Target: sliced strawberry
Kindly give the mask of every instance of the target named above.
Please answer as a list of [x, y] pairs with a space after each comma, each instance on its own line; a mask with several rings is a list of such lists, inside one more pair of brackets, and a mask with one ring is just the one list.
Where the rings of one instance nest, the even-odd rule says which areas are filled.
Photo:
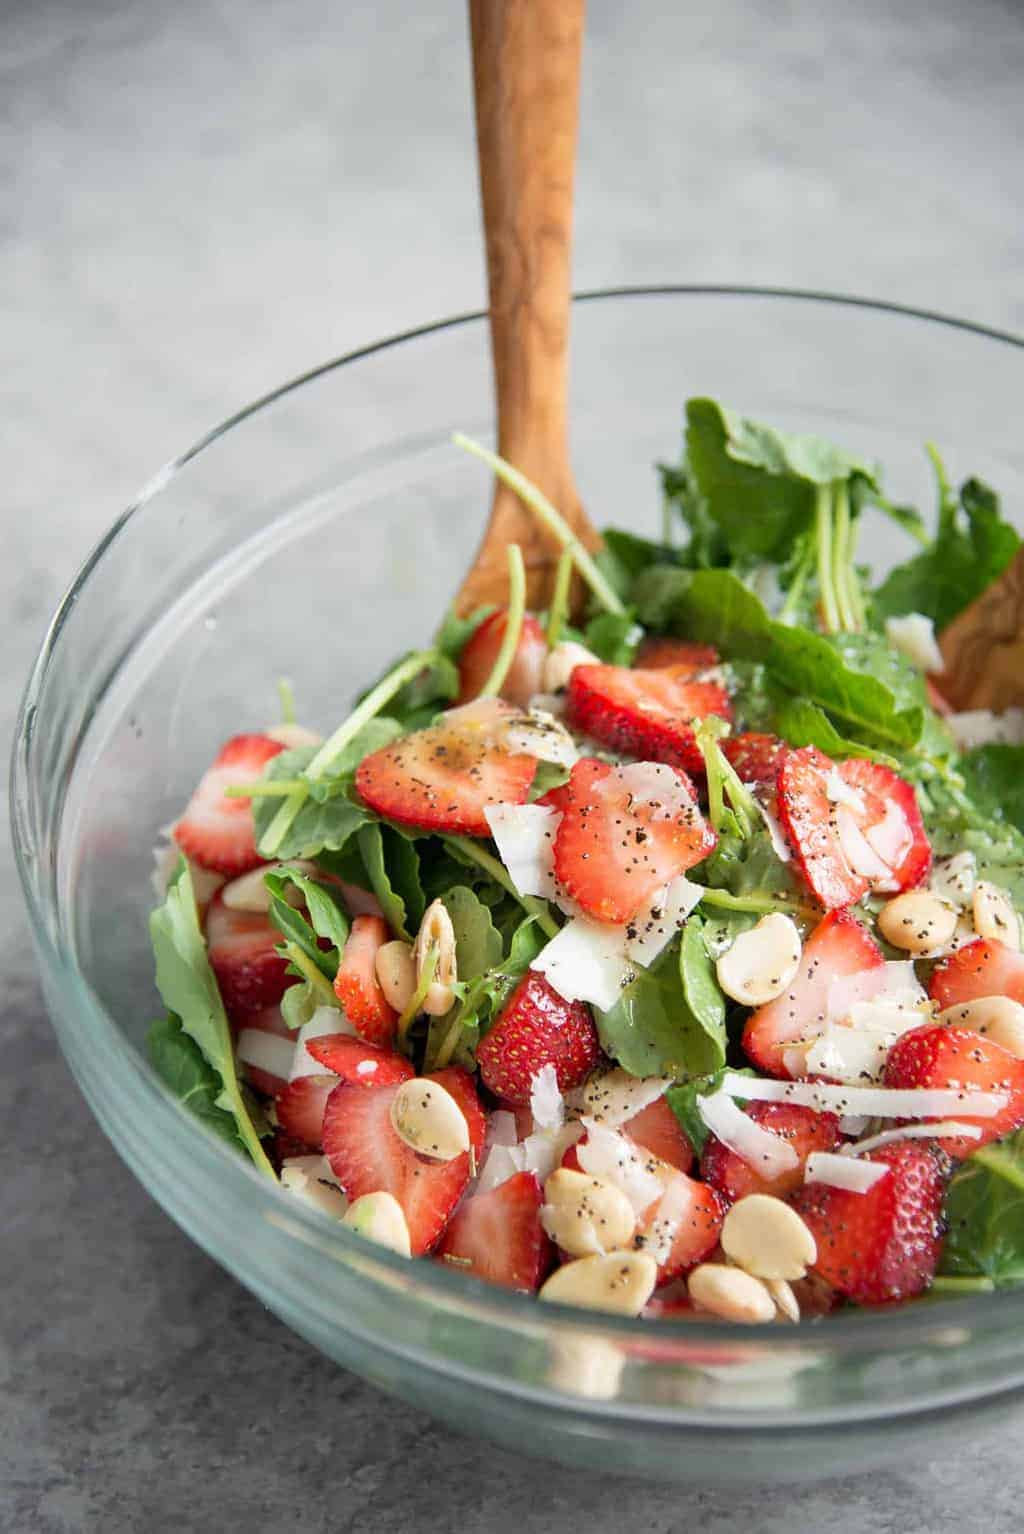
[[487, 1117], [480, 1103], [473, 1076], [462, 1067], [450, 1066], [430, 1074], [429, 1078], [439, 1083], [458, 1103], [467, 1121], [472, 1151], [471, 1160], [475, 1167], [482, 1156], [486, 1137]]
[[322, 1149], [326, 1104], [338, 1084], [334, 1075], [303, 1077], [288, 1084], [275, 1100], [275, 1110], [279, 1127], [288, 1135], [314, 1149]]
[[742, 1039], [743, 1048], [754, 1064], [773, 1076], [788, 1077], [783, 1058], [787, 1048], [797, 1040], [814, 1037], [821, 1032], [826, 1020], [828, 991], [833, 978], [855, 974], [883, 964], [883, 955], [866, 930], [848, 912], [832, 911], [818, 925], [805, 942], [797, 974], [787, 991], [751, 1014], [746, 1023]]
[[930, 995], [941, 1009], [961, 1005], [984, 997], [1003, 996], [1024, 1004], [1024, 954], [996, 940], [976, 939], [939, 962], [932, 975], [929, 989]]
[[598, 1037], [590, 1011], [583, 1002], [566, 1002], [540, 973], [530, 970], [519, 983], [498, 1018], [477, 1049], [477, 1062], [482, 1080], [489, 1090], [510, 1104], [529, 1104], [533, 1078], [545, 1065], [553, 1064], [562, 1093], [582, 1084], [602, 1058]]
[[462, 1202], [451, 1219], [437, 1249], [437, 1256], [462, 1271], [490, 1283], [527, 1292], [536, 1291], [550, 1266], [552, 1250], [539, 1218], [543, 1197], [536, 1175], [522, 1171], [485, 1193], [473, 1195]]
[[[245, 1030], [267, 1033], [294, 1042], [295, 1035], [284, 1020], [279, 1005], [272, 1005], [250, 1013], [236, 1013], [231, 1020], [236, 1035]], [[268, 1097], [276, 1097], [288, 1084], [287, 1077], [277, 1076], [246, 1061], [242, 1067], [245, 1079], [256, 1091]]]
[[535, 803], [545, 807], [554, 809], [563, 813], [568, 804], [568, 783], [550, 789], [536, 799]]
[[312, 1149], [306, 1142], [278, 1128], [274, 1133], [268, 1152], [276, 1171], [280, 1174], [281, 1167], [286, 1160], [310, 1154]]
[[941, 1251], [943, 1231], [941, 1214], [948, 1161], [930, 1141], [899, 1141], [871, 1151], [871, 1160], [889, 1165], [890, 1171], [864, 1194], [815, 1183], [807, 1184], [790, 1199], [816, 1238], [818, 1254], [812, 1270], [842, 1294], [860, 1304], [877, 1304], [914, 1297], [927, 1287], [935, 1273]]
[[413, 733], [364, 758], [356, 772], [356, 787], [364, 802], [380, 814], [394, 821], [428, 830], [484, 836], [490, 835], [484, 808], [495, 803], [525, 803], [538, 766], [534, 756], [505, 750], [501, 742], [515, 711], [500, 699], [485, 699], [448, 713], [440, 723]]
[[658, 669], [673, 668], [682, 679], [683, 672], [688, 672], [690, 677], [696, 677], [699, 673], [717, 665], [720, 658], [714, 647], [663, 635], [649, 635], [640, 643], [635, 660], [635, 667], [642, 669]]
[[265, 914], [233, 910], [225, 906], [219, 892], [210, 903], [206, 918], [206, 937], [209, 959], [227, 1012], [240, 1025], [244, 1025], [244, 1015], [278, 1004], [291, 981], [287, 973], [287, 961], [276, 952], [282, 936]]
[[787, 752], [778, 768], [778, 814], [803, 874], [816, 898], [827, 909], [843, 908], [861, 899], [870, 889], [892, 892], [920, 883], [929, 869], [931, 853], [912, 786], [885, 767], [853, 758], [838, 765], [813, 746]]
[[732, 716], [728, 693], [718, 683], [693, 681], [687, 669], [632, 669], [610, 665], [584, 665], [573, 670], [566, 693], [568, 720], [574, 727], [617, 752], [644, 759], [663, 762], [698, 772], [703, 771], [703, 761], [692, 726], [692, 721], [714, 713], [730, 721]]
[[782, 740], [772, 734], [753, 732], [743, 732], [724, 739], [721, 743], [724, 754], [741, 780], [746, 783], [775, 783], [781, 761], [790, 749]]
[[310, 1055], [328, 1070], [347, 1082], [366, 1087], [396, 1084], [412, 1078], [415, 1073], [409, 1061], [399, 1054], [378, 1047], [347, 1035], [330, 1035], [307, 1041], [306, 1047]]
[[[417, 1155], [399, 1138], [390, 1121], [391, 1106], [399, 1085], [366, 1088], [342, 1082], [329, 1095], [323, 1126], [323, 1147], [335, 1174], [352, 1200], [372, 1192], [389, 1192], [401, 1203], [409, 1230], [412, 1255], [422, 1255], [436, 1244], [469, 1181], [472, 1165], [469, 1151], [448, 1162], [433, 1162]], [[467, 1116], [474, 1158], [481, 1155], [486, 1125], [468, 1074], [453, 1068], [435, 1076], [459, 1102]]]
[[892, 870], [892, 885], [900, 891], [922, 884], [930, 870], [932, 854], [914, 788], [904, 779], [884, 765], [863, 759], [852, 758], [840, 763], [839, 772], [846, 785], [861, 795], [866, 804], [865, 834]]
[[[978, 1033], [954, 1027], [927, 1025], [904, 1033], [891, 1048], [886, 1060], [884, 1081], [887, 1087], [912, 1088], [949, 1088], [964, 1092], [964, 1106], [940, 1117], [979, 1126], [981, 1138], [942, 1136], [941, 1146], [949, 1155], [961, 1159], [988, 1142], [1003, 1138], [1024, 1125], [1024, 1061]], [[978, 1116], [969, 1112], [970, 1094], [977, 1091], [1007, 1094], [1008, 1103], [996, 1116]]]
[[693, 1148], [678, 1119], [669, 1104], [667, 1098], [663, 1096], [645, 1108], [622, 1126], [622, 1133], [635, 1144], [650, 1152], [664, 1162], [682, 1172], [689, 1172], [694, 1158]]
[[671, 1212], [667, 1217], [678, 1224], [668, 1258], [659, 1265], [658, 1285], [666, 1284], [707, 1257], [718, 1244], [726, 1206], [715, 1189], [667, 1166], [662, 1171], [666, 1194], [643, 1212], [639, 1220], [634, 1245], [641, 1250], [653, 1239], [657, 1239], [659, 1223], [666, 1214], [666, 1207], [671, 1205]]
[[283, 745], [263, 735], [249, 734], [234, 737], [226, 742], [202, 778], [172, 834], [174, 840], [188, 858], [229, 878], [235, 877], [259, 865], [261, 860], [256, 848], [252, 805], [250, 799], [226, 797], [225, 791], [230, 785], [249, 783], [259, 779], [267, 762], [283, 750]]
[[807, 1107], [788, 1103], [751, 1102], [744, 1110], [753, 1121], [793, 1146], [800, 1161], [796, 1167], [773, 1178], [767, 1178], [711, 1134], [705, 1145], [701, 1161], [701, 1176], [714, 1187], [731, 1203], [752, 1193], [761, 1193], [781, 1197], [796, 1190], [803, 1183], [804, 1165], [811, 1152], [831, 1152], [839, 1139], [839, 1120], [833, 1113], [819, 1113]]
[[584, 757], [572, 768], [563, 816], [554, 840], [555, 872], [567, 894], [595, 919], [615, 923], [628, 923], [668, 882], [705, 858], [715, 846], [715, 835], [702, 817], [691, 782], [680, 769], [657, 763], [636, 763], [619, 766]]
[[366, 915], [355, 918], [343, 951], [333, 988], [348, 1018], [363, 1040], [381, 1046], [389, 1046], [394, 1038], [398, 1015], [389, 1004], [377, 979], [375, 964], [378, 951], [390, 938], [389, 926], [382, 917]]
[[[460, 684], [459, 702], [464, 703], [477, 698], [490, 677], [505, 636], [508, 615], [507, 608], [499, 608], [478, 626], [467, 641], [460, 655], [458, 665]], [[526, 707], [531, 697], [542, 691], [543, 670], [548, 648], [544, 632], [536, 618], [527, 613], [523, 620], [514, 656], [501, 689], [501, 696], [516, 705]]]

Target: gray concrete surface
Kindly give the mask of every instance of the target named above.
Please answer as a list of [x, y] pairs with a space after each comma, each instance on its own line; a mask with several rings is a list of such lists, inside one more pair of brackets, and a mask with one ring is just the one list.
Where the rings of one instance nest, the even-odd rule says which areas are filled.
[[[380, 334], [481, 301], [465, 29], [459, 5], [202, 0], [130, 5], [116, 0], [1, 0], [0, 9], [0, 476], [4, 535], [0, 596], [7, 618], [0, 686], [0, 726], [10, 728], [23, 675], [54, 601], [101, 530], [155, 467], [241, 402], [312, 363]], [[3, 1125], [0, 1443], [0, 1527], [21, 1534], [109, 1534], [218, 1529], [484, 1531], [506, 1526], [543, 1534], [567, 1524], [648, 1530], [883, 1531], [1011, 1530], [1024, 1487], [1016, 1432], [1009, 1425], [966, 1455], [806, 1491], [740, 1494], [641, 1486], [549, 1469], [456, 1437], [317, 1358], [193, 1247], [144, 1195], [98, 1133], [57, 1054], [42, 1008], [6, 852], [0, 895]], [[720, 1], [621, 6], [594, 0], [587, 51], [576, 268], [579, 283], [700, 279], [817, 286], [930, 305], [1009, 328], [1024, 326], [1024, 229], [1020, 216], [1024, 13], [1015, 0]]]

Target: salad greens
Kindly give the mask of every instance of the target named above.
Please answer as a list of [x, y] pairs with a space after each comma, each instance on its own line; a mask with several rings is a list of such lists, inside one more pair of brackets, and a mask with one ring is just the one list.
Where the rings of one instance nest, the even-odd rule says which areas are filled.
[[976, 1276], [991, 1280], [997, 1287], [1024, 1283], [1024, 1130], [1007, 1140], [978, 1149], [955, 1173], [947, 1193], [945, 1213], [949, 1228], [943, 1251], [942, 1274], [963, 1278]]

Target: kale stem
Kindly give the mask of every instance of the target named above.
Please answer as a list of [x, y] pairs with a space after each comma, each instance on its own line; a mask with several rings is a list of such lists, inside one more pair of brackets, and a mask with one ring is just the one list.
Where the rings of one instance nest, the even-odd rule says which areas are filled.
[[505, 626], [501, 645], [490, 674], [479, 695], [484, 698], [498, 696], [514, 660], [522, 629], [525, 614], [526, 586], [525, 568], [520, 547], [516, 544], [510, 544], [507, 550], [509, 577], [509, 596]]
[[520, 895], [503, 864], [488, 853], [471, 838], [460, 836], [449, 836], [444, 839], [465, 856], [482, 868], [503, 888], [516, 899], [528, 914], [535, 917], [539, 926], [548, 938], [554, 938], [560, 929], [551, 916], [545, 901], [535, 897]]
[[225, 796], [231, 798], [285, 797], [305, 786], [300, 779], [259, 780], [254, 782], [230, 785], [224, 789]]
[[368, 722], [410, 681], [438, 658], [435, 649], [413, 653], [397, 665], [365, 696], [361, 702], [320, 748], [306, 769], [304, 775], [307, 780], [315, 780], [326, 776], [334, 760]]
[[850, 511], [848, 488], [845, 482], [837, 482], [833, 488], [834, 501], [833, 580], [842, 630], [853, 633], [859, 629], [857, 597], [855, 593], [856, 577], [852, 567], [853, 549], [853, 526]]
[[546, 637], [549, 648], [554, 649], [559, 642], [561, 634], [568, 612], [570, 587], [573, 569], [573, 558], [571, 550], [566, 547], [560, 557], [556, 572], [547, 625]]
[[278, 680], [277, 685], [280, 703], [281, 715], [281, 721], [285, 724], [294, 724], [296, 720], [294, 693], [292, 682], [287, 678], [283, 677]]
[[795, 571], [777, 620], [785, 625], [794, 622], [797, 608], [813, 564], [815, 556], [814, 544], [808, 541]]
[[769, 914], [775, 912], [804, 914], [804, 908], [796, 902], [757, 894], [738, 896], [717, 888], [704, 887], [700, 903], [728, 910], [735, 911]]
[[259, 845], [259, 850], [262, 856], [269, 858], [274, 856], [306, 801], [309, 793], [304, 784], [287, 795], [270, 824]]
[[610, 586], [592, 558], [564, 519], [542, 492], [514, 467], [473, 440], [460, 433], [453, 435], [454, 443], [486, 463], [498, 477], [513, 490], [564, 548], [570, 551], [577, 569], [601, 604], [610, 612], [621, 616], [626, 609]]
[[396, 1025], [397, 1035], [400, 1044], [404, 1043], [411, 1025], [422, 1008], [428, 992], [434, 980], [439, 956], [439, 947], [437, 943], [430, 943], [415, 990], [399, 1017]]
[[839, 632], [842, 626], [833, 583], [833, 538], [831, 486], [821, 485], [816, 490], [816, 524], [817, 570], [824, 628], [829, 635]]
[[929, 1292], [934, 1293], [966, 1294], [991, 1292], [996, 1288], [992, 1279], [984, 1276], [964, 1276], [938, 1275], [933, 1279]]
[[288, 959], [310, 985], [321, 1000], [321, 1004], [337, 1008], [338, 1002], [332, 986], [323, 973], [295, 942], [287, 941], [285, 947]]

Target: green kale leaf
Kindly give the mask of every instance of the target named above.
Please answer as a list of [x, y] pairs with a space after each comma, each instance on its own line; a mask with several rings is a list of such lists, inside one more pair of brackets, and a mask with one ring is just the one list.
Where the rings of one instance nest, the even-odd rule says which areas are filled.
[[999, 1287], [1024, 1284], [1024, 1130], [1009, 1139], [985, 1147], [971, 1155], [956, 1172], [946, 1193], [945, 1212], [948, 1228], [940, 1269], [941, 1273], [957, 1277], [978, 1276], [989, 1278]]
[[179, 1017], [169, 1012], [165, 1017], [155, 1020], [147, 1032], [147, 1049], [151, 1063], [164, 1084], [177, 1100], [216, 1134], [240, 1151], [245, 1149], [232, 1113], [217, 1105], [222, 1089], [221, 1078], [208, 1064], [195, 1041], [184, 1032]]
[[[595, 1013], [602, 1046], [630, 1073], [637, 1076], [660, 1075], [681, 1079], [717, 1069], [725, 1059], [725, 1030], [709, 989], [709, 972], [700, 929], [685, 947], [680, 939], [669, 944], [649, 968], [640, 971], [610, 1011]], [[698, 1006], [691, 1005], [691, 994]]]
[[[287, 943], [294, 944], [324, 976], [330, 982], [334, 981], [349, 929], [346, 908], [337, 886], [306, 877], [296, 869], [283, 867], [264, 874], [264, 881], [271, 895], [270, 918]], [[301, 893], [309, 918], [286, 901], [286, 891], [289, 884]], [[317, 939], [326, 939], [331, 945], [330, 950], [324, 950]]]
[[958, 767], [965, 780], [966, 790], [979, 812], [995, 821], [1005, 820], [1024, 833], [1024, 746], [992, 742], [968, 752], [959, 759]]

